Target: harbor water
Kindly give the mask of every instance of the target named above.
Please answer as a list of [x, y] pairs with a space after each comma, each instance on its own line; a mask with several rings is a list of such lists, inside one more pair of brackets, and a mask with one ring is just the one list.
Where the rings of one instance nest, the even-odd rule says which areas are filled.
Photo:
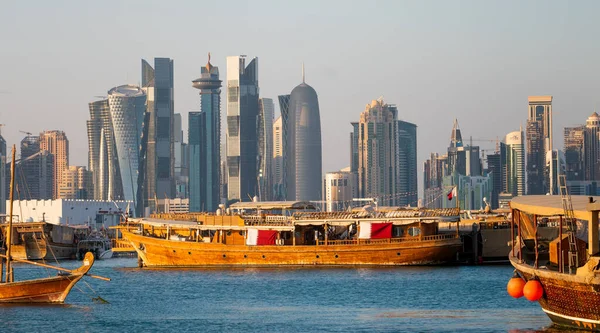
[[[510, 332], [557, 331], [537, 303], [509, 297], [506, 292], [506, 285], [514, 270], [509, 265], [493, 266], [400, 267], [394, 268], [262, 268], [170, 270], [138, 269], [135, 259], [116, 258], [96, 262], [91, 273], [112, 278], [111, 283], [86, 277], [75, 286], [64, 305], [0, 305], [1, 332], [479, 332]], [[56, 273], [35, 267], [17, 264], [15, 270], [15, 280]], [[82, 263], [75, 261], [61, 262], [62, 267], [73, 268]], [[92, 299], [98, 296], [110, 303], [104, 303]]]

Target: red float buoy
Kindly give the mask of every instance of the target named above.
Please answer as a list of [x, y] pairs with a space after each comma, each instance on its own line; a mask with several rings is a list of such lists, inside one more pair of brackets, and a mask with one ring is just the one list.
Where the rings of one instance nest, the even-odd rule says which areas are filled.
[[534, 279], [535, 280], [529, 280], [525, 285], [523, 289], [523, 293], [526, 299], [530, 301], [536, 301], [540, 299], [542, 297], [544, 292], [543, 287], [539, 281]]
[[526, 283], [525, 282], [521, 277], [514, 275], [509, 281], [507, 285], [507, 291], [509, 295], [515, 298], [519, 298], [523, 296], [524, 295], [523, 290]]

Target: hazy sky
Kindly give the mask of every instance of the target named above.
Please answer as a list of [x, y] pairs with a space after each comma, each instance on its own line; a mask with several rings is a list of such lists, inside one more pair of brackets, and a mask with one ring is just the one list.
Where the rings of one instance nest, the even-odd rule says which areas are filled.
[[[444, 152], [449, 143], [453, 119], [457, 118], [465, 140], [472, 136], [474, 143], [491, 152], [496, 144], [484, 140], [493, 140], [515, 130], [527, 119], [527, 95], [550, 94], [554, 96], [554, 144], [562, 149], [562, 127], [585, 123], [586, 118], [600, 107], [599, 85], [600, 63], [600, 26], [597, 21], [600, 4], [596, 1], [220, 1], [0, 1], [0, 123], [4, 124], [2, 134], [9, 144], [18, 143], [25, 136], [20, 130], [34, 133], [55, 129], [65, 130], [70, 142], [70, 165], [87, 165], [86, 121], [89, 117], [88, 103], [116, 85], [140, 82], [140, 58], [169, 57], [175, 60], [175, 112], [182, 114], [187, 128], [187, 112], [199, 109], [198, 91], [191, 86], [191, 81], [198, 77], [210, 50], [213, 63], [225, 78], [225, 56], [242, 54], [259, 57], [260, 96], [273, 98], [290, 92], [301, 80], [301, 62], [306, 63], [306, 81], [318, 92], [322, 126], [324, 173], [349, 166], [349, 132], [367, 103], [382, 96], [386, 102], [398, 105], [400, 118], [418, 125], [419, 182], [422, 193], [422, 163], [431, 152]], [[224, 89], [222, 115], [226, 113]]]

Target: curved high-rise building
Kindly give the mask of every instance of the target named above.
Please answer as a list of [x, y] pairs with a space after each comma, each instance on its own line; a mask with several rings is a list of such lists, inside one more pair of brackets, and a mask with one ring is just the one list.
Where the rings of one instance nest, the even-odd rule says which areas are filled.
[[293, 89], [290, 96], [288, 120], [286, 124], [287, 140], [285, 156], [286, 156], [286, 184], [287, 200], [309, 201], [310, 200], [322, 200], [322, 153], [320, 116], [317, 93], [313, 88], [305, 83], [303, 70], [303, 78], [302, 83]]
[[[136, 202], [137, 198], [138, 182], [139, 149], [143, 123], [146, 110], [146, 94], [140, 87], [132, 85], [123, 85], [111, 89], [108, 93], [108, 101], [114, 134], [119, 171], [121, 177], [123, 189], [123, 199]], [[113, 200], [118, 198], [108, 198]]]

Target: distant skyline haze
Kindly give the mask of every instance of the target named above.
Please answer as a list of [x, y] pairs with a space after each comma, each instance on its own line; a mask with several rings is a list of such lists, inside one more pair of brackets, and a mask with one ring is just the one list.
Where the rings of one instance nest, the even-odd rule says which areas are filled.
[[[398, 107], [399, 119], [418, 125], [418, 167], [421, 174], [423, 161], [433, 152], [443, 153], [448, 146], [453, 120], [458, 118], [465, 143], [473, 142], [487, 152], [495, 150], [493, 140], [516, 130], [527, 120], [527, 96], [553, 95], [554, 148], [563, 149], [563, 127], [582, 125], [600, 105], [598, 76], [600, 72], [597, 15], [600, 10], [600, 2], [590, 1], [326, 1], [283, 2], [273, 1], [194, 2], [190, 1], [168, 2], [152, 1], [138, 2], [2, 1], [0, 5], [0, 119], [2, 134], [9, 145], [18, 144], [28, 131], [36, 135], [45, 130], [64, 130], [70, 141], [70, 165], [88, 165], [86, 123], [89, 118], [88, 103], [106, 95], [110, 88], [126, 84], [141, 84], [140, 60], [167, 57], [174, 60], [174, 112], [181, 114], [185, 125], [189, 111], [200, 109], [198, 92], [188, 83], [197, 77], [209, 51], [213, 65], [226, 69], [226, 57], [246, 54], [260, 58], [259, 79], [260, 97], [276, 99], [278, 95], [289, 94], [301, 79], [301, 63], [306, 65], [306, 81], [318, 92], [323, 144], [323, 173], [338, 170], [350, 165], [349, 134], [366, 104], [381, 96]], [[227, 111], [223, 102], [221, 113], [223, 118]], [[419, 193], [423, 181], [419, 175]]]

